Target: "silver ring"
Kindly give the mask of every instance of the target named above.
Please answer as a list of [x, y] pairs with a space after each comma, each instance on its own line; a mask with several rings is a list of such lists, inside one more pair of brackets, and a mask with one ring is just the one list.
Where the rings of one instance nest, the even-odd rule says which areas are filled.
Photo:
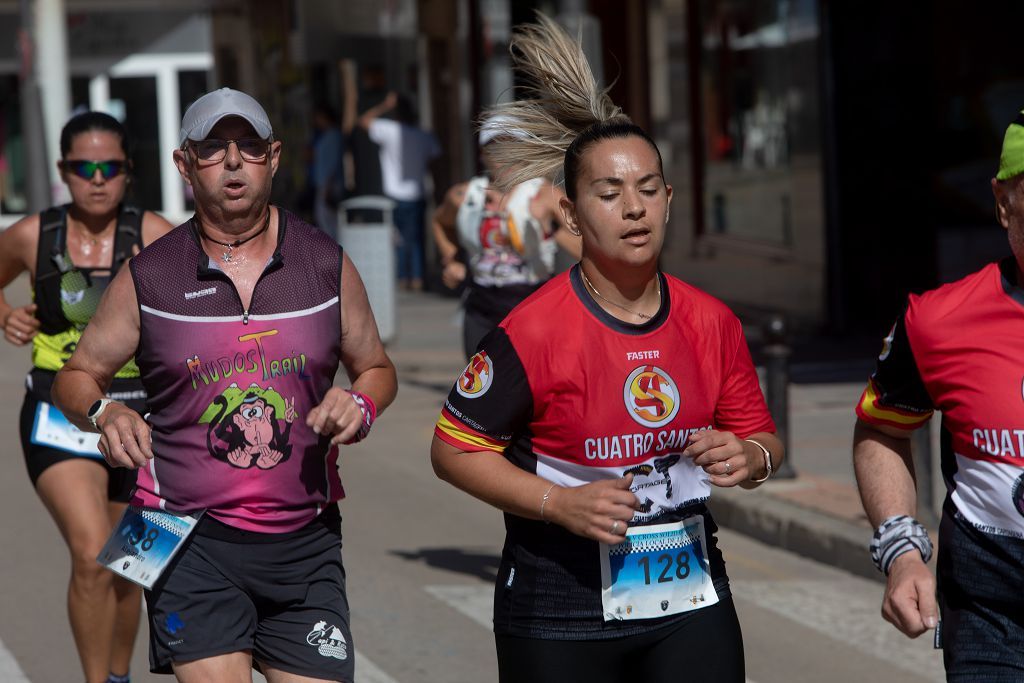
[[611, 527], [610, 533], [613, 535], [617, 535], [617, 530], [619, 525], [619, 521], [618, 520], [614, 520]]
[[732, 468], [731, 464], [727, 461], [725, 463], [724, 461], [725, 469], [725, 474], [727, 475], [731, 473], [732, 469]]

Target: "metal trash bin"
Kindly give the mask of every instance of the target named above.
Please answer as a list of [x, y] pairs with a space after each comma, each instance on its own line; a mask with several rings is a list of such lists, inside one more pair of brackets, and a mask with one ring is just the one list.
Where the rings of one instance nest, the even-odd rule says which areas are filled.
[[[383, 196], [361, 196], [342, 201], [338, 207], [338, 241], [360, 273], [382, 341], [387, 344], [395, 340], [397, 332], [396, 273], [393, 211], [396, 202]], [[357, 211], [380, 215], [380, 222], [351, 222], [352, 213]]]

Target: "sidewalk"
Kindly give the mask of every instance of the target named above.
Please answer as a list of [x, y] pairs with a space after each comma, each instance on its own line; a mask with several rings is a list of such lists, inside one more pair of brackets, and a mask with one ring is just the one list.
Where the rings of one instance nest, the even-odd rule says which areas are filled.
[[[870, 560], [867, 549], [871, 531], [856, 490], [850, 455], [855, 414], [854, 409], [867, 375], [855, 382], [802, 383], [790, 385], [790, 460], [798, 475], [792, 479], [775, 479], [754, 490], [715, 488], [710, 505], [719, 524], [768, 543], [873, 579], [882, 579]], [[430, 293], [398, 293], [398, 333], [388, 352], [398, 368], [400, 384], [411, 384], [437, 391], [438, 407], [464, 364], [457, 300]], [[816, 374], [796, 372], [796, 377]]]

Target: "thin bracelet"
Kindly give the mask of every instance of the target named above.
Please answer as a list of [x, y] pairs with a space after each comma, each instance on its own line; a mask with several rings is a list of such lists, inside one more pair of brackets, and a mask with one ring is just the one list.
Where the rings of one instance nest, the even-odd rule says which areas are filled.
[[549, 499], [551, 491], [557, 485], [554, 483], [552, 483], [544, 494], [541, 501], [540, 510], [540, 519], [546, 523], [550, 523], [545, 518], [544, 514], [545, 506]]
[[774, 472], [774, 468], [771, 454], [768, 448], [758, 441], [753, 439], [743, 439], [755, 445], [763, 452], [765, 465], [766, 469], [766, 473], [764, 477], [759, 479], [750, 479], [751, 482], [756, 483], [762, 483], [770, 478]]

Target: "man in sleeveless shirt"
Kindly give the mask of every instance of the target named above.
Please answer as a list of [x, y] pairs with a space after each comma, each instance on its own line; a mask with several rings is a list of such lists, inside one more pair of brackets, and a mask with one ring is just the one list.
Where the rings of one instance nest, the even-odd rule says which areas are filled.
[[[935, 628], [935, 645], [942, 648], [948, 682], [1013, 681], [1024, 680], [1024, 599], [1019, 588], [1024, 569], [1024, 377], [1020, 357], [1020, 341], [1024, 333], [1024, 112], [1006, 129], [997, 176], [991, 180], [999, 223], [1007, 230], [1011, 255], [957, 281], [911, 297], [884, 342], [877, 366], [858, 405], [853, 457], [862, 500], [869, 519], [877, 528], [871, 545], [872, 559], [887, 578], [882, 615], [910, 638]], [[942, 413], [942, 471], [947, 490], [938, 531], [937, 578], [926, 565], [933, 552], [928, 530], [916, 520], [916, 487], [910, 437], [913, 431], [926, 425], [935, 410]]]
[[[181, 176], [194, 190], [197, 215], [139, 254], [116, 276], [76, 351], [54, 383], [54, 400], [77, 426], [101, 433], [100, 448], [109, 464], [140, 470], [132, 503], [159, 526], [162, 515], [202, 515], [146, 595], [151, 631], [151, 669], [174, 674], [182, 681], [241, 680], [256, 662], [268, 679], [352, 681], [354, 660], [341, 555], [340, 515], [336, 503], [344, 495], [337, 469], [338, 447], [365, 437], [377, 413], [391, 403], [396, 393], [395, 371], [381, 344], [363, 285], [352, 263], [331, 238], [268, 201], [281, 150], [264, 109], [247, 94], [225, 88], [204, 95], [186, 110], [174, 159]], [[134, 355], [149, 394], [147, 419], [102, 396], [114, 371]], [[352, 384], [347, 391], [331, 385], [341, 364]]]

